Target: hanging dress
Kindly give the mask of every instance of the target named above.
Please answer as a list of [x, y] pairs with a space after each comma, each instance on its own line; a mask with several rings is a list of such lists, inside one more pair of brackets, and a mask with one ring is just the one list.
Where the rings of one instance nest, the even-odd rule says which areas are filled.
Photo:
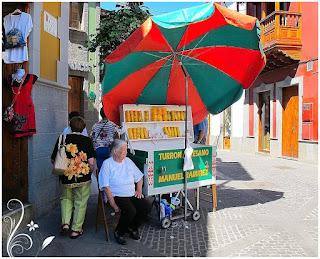
[[32, 74], [28, 74], [21, 88], [19, 94], [19, 85], [12, 84], [12, 90], [14, 95], [17, 95], [16, 100], [13, 107], [16, 115], [13, 124], [14, 136], [17, 138], [32, 135], [36, 133], [36, 129], [35, 112], [34, 105], [31, 97], [31, 93], [34, 82], [37, 80], [37, 76]]

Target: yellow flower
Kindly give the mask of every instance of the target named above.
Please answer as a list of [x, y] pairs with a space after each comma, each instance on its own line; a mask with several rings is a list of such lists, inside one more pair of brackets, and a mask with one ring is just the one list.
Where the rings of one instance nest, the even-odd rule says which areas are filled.
[[87, 161], [87, 154], [82, 151], [78, 154], [78, 155], [82, 161]]
[[81, 164], [82, 161], [81, 160], [80, 156], [76, 156], [74, 159], [74, 164], [78, 166], [80, 164]]
[[81, 164], [82, 170], [81, 168], [82, 174], [86, 175], [90, 172], [90, 168], [88, 164], [84, 163]]
[[68, 180], [71, 180], [74, 175], [70, 167], [69, 167], [65, 170], [64, 174], [67, 178], [68, 176]]
[[66, 145], [66, 151], [71, 153], [72, 156], [75, 157], [75, 155], [78, 151], [77, 145], [73, 144], [70, 144]]

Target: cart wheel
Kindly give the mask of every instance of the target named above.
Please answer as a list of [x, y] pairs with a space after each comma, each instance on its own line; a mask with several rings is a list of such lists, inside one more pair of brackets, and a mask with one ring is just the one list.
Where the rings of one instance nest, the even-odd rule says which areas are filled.
[[169, 218], [166, 217], [162, 219], [161, 222], [161, 227], [164, 229], [166, 229], [170, 227], [172, 222], [171, 221]]
[[198, 221], [199, 220], [201, 216], [199, 211], [194, 211], [192, 215], [192, 219], [195, 221]]

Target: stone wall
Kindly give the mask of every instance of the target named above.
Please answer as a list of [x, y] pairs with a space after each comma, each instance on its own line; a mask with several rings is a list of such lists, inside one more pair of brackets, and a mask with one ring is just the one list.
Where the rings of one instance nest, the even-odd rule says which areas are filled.
[[56, 141], [59, 135], [64, 127], [67, 120], [68, 113], [67, 100], [67, 92], [68, 88], [53, 82], [39, 79], [35, 84], [33, 89], [32, 96], [34, 102], [36, 113], [37, 133], [29, 141], [29, 162], [28, 167], [29, 177], [29, 201], [33, 206], [35, 216], [39, 216], [45, 214], [58, 204], [59, 200], [60, 188], [57, 176], [52, 175], [51, 171], [52, 169], [51, 159], [50, 157]]
[[[60, 188], [58, 178], [52, 175], [52, 166], [50, 157], [57, 138], [67, 123], [68, 109], [68, 80], [66, 73], [68, 66], [66, 59], [67, 45], [69, 38], [69, 32], [65, 25], [68, 21], [69, 17], [69, 5], [66, 3], [61, 3], [61, 17], [58, 18], [58, 37], [60, 40], [60, 59], [57, 63], [57, 82], [50, 81], [39, 78], [34, 84], [32, 92], [32, 97], [35, 108], [36, 122], [36, 127], [37, 133], [28, 139], [28, 197], [33, 209], [35, 218], [49, 212], [59, 202]], [[34, 22], [34, 26], [30, 36], [30, 49], [29, 47], [30, 59], [29, 72], [40, 77], [40, 24], [39, 24], [42, 7], [42, 3], [33, 3], [30, 5], [32, 18]]]

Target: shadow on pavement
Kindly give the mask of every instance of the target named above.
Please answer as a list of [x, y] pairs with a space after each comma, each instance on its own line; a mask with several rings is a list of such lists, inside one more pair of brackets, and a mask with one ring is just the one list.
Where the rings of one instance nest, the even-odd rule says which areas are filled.
[[[226, 187], [226, 184], [235, 181], [254, 181], [249, 172], [238, 162], [224, 161], [223, 162], [221, 158], [217, 158], [217, 180], [221, 180], [226, 182], [219, 184], [217, 189], [218, 197], [218, 210], [233, 207], [252, 206], [250, 205], [262, 204], [280, 199], [283, 197], [284, 193], [276, 191], [260, 189], [238, 189], [230, 187]], [[205, 191], [204, 193], [209, 193]]]
[[249, 206], [259, 204], [263, 204], [277, 200], [282, 198], [284, 194], [283, 192], [279, 192], [275, 191], [259, 189], [236, 189], [232, 188], [218, 187], [218, 200], [219, 198], [218, 206], [218, 210], [233, 207], [238, 207]]
[[217, 180], [237, 180], [248, 181], [253, 180], [253, 179], [246, 169], [242, 167], [241, 163], [235, 162], [224, 162], [219, 158], [217, 158], [217, 167], [216, 165], [217, 173]]

